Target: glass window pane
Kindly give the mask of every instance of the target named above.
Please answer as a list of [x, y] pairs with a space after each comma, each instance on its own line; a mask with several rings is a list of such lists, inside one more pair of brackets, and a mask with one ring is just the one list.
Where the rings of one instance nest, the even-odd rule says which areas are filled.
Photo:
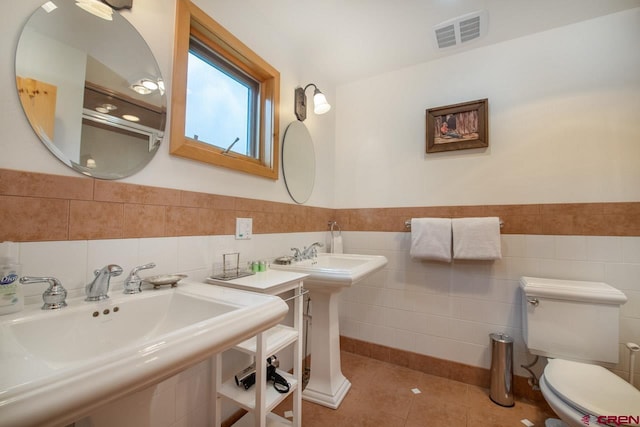
[[238, 138], [238, 142], [234, 144], [230, 151], [253, 157], [251, 138], [252, 133], [251, 126], [252, 93], [251, 88], [215, 67], [192, 52], [189, 52], [188, 61], [185, 130], [185, 136], [216, 146], [225, 150]]

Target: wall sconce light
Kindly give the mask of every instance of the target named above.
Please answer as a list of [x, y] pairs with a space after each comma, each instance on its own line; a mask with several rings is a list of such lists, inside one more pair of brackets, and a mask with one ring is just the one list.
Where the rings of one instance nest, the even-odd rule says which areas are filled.
[[327, 101], [323, 93], [319, 90], [315, 84], [312, 83], [305, 86], [304, 89], [299, 87], [295, 89], [295, 113], [298, 120], [303, 122], [306, 118], [306, 111], [307, 101], [305, 92], [310, 86], [314, 86], [314, 113], [319, 115], [327, 112], [331, 109], [331, 105]]

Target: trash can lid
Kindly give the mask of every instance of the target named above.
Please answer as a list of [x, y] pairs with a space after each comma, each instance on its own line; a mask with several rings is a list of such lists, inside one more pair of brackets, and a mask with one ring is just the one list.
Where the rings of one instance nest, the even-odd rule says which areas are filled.
[[513, 338], [508, 335], [501, 333], [491, 333], [489, 336], [492, 341], [495, 341], [503, 343], [512, 343], [514, 342]]

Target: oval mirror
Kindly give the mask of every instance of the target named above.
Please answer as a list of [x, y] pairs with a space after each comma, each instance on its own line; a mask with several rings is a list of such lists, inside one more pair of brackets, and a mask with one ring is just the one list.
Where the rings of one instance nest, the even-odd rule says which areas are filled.
[[315, 179], [315, 156], [313, 142], [305, 124], [299, 121], [294, 121], [288, 125], [284, 135], [282, 153], [282, 164], [284, 180], [288, 191], [292, 199], [297, 203], [302, 204], [308, 200], [313, 190]]
[[149, 47], [132, 25], [117, 12], [103, 3], [71, 0], [52, 0], [44, 4], [30, 17], [21, 34], [16, 51], [16, 84], [23, 109], [33, 129], [48, 149], [59, 159], [70, 167], [86, 175], [104, 179], [120, 179], [141, 170], [156, 153], [164, 134], [166, 118], [166, 104], [163, 81], [156, 61]]

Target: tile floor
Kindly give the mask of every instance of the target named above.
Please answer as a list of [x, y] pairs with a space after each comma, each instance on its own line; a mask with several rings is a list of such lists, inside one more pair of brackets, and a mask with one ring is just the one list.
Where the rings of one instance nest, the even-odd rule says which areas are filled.
[[[342, 368], [344, 375], [352, 382], [352, 387], [339, 408], [335, 411], [303, 400], [302, 427], [427, 427], [431, 426], [480, 427], [484, 426], [499, 427], [523, 427], [521, 419], [528, 419], [537, 427], [544, 426], [544, 419], [555, 416], [546, 405], [528, 401], [516, 400], [516, 405], [511, 408], [503, 408], [490, 401], [487, 389], [439, 377], [347, 352], [341, 352]], [[291, 401], [285, 401], [274, 411], [282, 416], [286, 410], [291, 410]], [[411, 391], [416, 387], [422, 392], [416, 395]]]

